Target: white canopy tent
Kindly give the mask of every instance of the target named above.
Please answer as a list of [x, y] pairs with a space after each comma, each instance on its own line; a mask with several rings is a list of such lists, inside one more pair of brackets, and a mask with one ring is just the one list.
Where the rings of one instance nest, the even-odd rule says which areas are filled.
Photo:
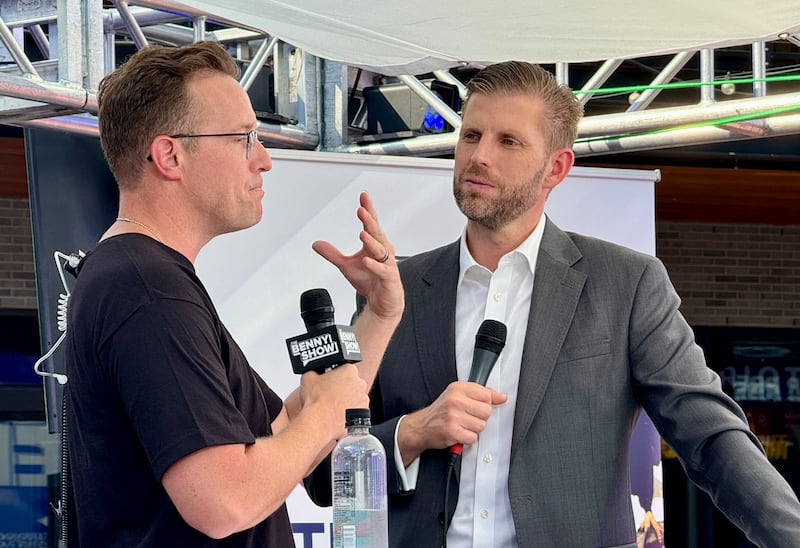
[[[347, 99], [356, 91], [348, 77], [354, 69], [369, 70], [405, 87], [440, 114], [454, 128], [460, 127], [460, 114], [430, 90], [430, 75], [463, 91], [460, 69], [513, 58], [551, 65], [558, 79], [574, 88], [587, 110], [575, 148], [577, 155], [592, 155], [800, 133], [800, 4], [795, 0], [773, 0], [761, 3], [744, 0], [611, 2], [507, 0], [498, 4], [453, 0], [356, 3], [331, 0], [124, 1], [78, 0], [32, 3], [0, 0], [0, 54], [9, 62], [0, 71], [0, 123], [51, 128], [96, 135], [96, 86], [102, 76], [116, 66], [119, 45], [179, 44], [201, 39], [220, 40], [243, 64], [242, 86], [250, 90], [265, 65], [274, 77], [274, 100], [279, 121], [265, 120], [258, 129], [266, 146], [346, 152], [426, 156], [449, 155], [456, 140], [453, 132], [361, 143], [353, 139], [354, 122], [348, 119]], [[714, 64], [721, 55], [733, 52], [748, 62], [737, 71]], [[641, 68], [637, 80], [625, 75], [626, 87], [603, 87], [632, 66]], [[616, 96], [615, 110], [598, 112], [591, 107]], [[33, 41], [45, 59], [31, 62], [27, 54]], [[673, 88], [689, 90], [676, 98]]]
[[681, 0], [632, 2], [616, 0], [603, 2], [575, 0], [505, 0], [501, 2], [450, 0], [408, 0], [401, 2], [359, 2], [336, 0], [254, 0], [202, 1], [184, 2], [197, 9], [234, 21], [244, 21], [316, 56], [390, 75], [418, 74], [465, 64], [476, 65], [511, 59], [520, 59], [540, 63], [570, 63], [649, 56], [775, 40], [800, 33], [800, 4], [795, 0], [770, 0], [766, 2], [747, 0]]

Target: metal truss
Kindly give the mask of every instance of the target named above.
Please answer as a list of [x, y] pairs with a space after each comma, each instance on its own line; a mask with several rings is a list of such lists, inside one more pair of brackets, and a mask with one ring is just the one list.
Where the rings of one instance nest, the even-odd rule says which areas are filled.
[[[423, 156], [445, 156], [452, 154], [461, 117], [429, 87], [433, 79], [452, 85], [462, 96], [469, 71], [462, 68], [382, 79], [405, 88], [440, 115], [450, 128], [448, 132], [421, 134], [400, 138], [396, 135], [372, 135], [369, 144], [352, 137], [363, 133], [368, 113], [363, 109], [348, 117], [348, 98], [358, 98], [360, 90], [349, 82], [355, 68], [321, 59], [242, 22], [224, 20], [169, 0], [128, 2], [121, 0], [0, 0], [0, 124], [44, 128], [96, 136], [97, 86], [102, 76], [115, 68], [119, 56], [153, 43], [180, 45], [207, 38], [223, 43], [244, 68], [239, 82], [254, 97], [267, 97], [274, 108], [260, 117], [258, 132], [266, 146], [354, 153]], [[574, 88], [586, 111], [575, 147], [577, 156], [603, 155], [800, 133], [800, 37], [787, 34], [774, 42], [763, 42], [716, 50], [686, 51], [656, 58], [615, 59], [594, 63], [552, 65], [558, 79]]]

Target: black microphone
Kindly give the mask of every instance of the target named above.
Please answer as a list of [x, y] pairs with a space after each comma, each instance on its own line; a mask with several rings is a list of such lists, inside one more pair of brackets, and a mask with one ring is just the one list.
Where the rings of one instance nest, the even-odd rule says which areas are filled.
[[334, 315], [335, 310], [330, 296], [327, 290], [321, 288], [308, 290], [302, 293], [300, 297], [300, 304], [301, 316], [308, 332], [312, 332], [335, 324]]
[[[468, 380], [485, 386], [489, 376], [506, 343], [507, 329], [506, 325], [496, 320], [486, 319], [481, 324], [476, 334], [474, 353], [470, 373]], [[458, 443], [451, 446], [449, 450], [452, 463], [462, 454], [464, 444]]]
[[334, 324], [334, 308], [328, 291], [324, 289], [312, 289], [304, 292], [300, 299], [301, 314], [308, 332], [285, 340], [293, 370], [297, 375], [308, 371], [325, 372], [345, 363], [354, 363], [362, 360], [359, 345], [352, 327]]

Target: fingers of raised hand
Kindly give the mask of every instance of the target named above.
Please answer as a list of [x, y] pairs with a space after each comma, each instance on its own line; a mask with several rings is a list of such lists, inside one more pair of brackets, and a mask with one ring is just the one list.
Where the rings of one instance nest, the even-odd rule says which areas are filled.
[[374, 234], [364, 231], [361, 238], [364, 248], [365, 255], [380, 263], [386, 263], [389, 259], [393, 257], [393, 249], [391, 245], [385, 237], [377, 238]]

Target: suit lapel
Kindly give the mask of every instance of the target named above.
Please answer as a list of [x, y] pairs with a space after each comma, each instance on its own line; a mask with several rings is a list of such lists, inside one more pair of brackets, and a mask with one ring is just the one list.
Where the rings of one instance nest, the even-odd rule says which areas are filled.
[[585, 274], [570, 267], [582, 257], [568, 235], [547, 220], [537, 261], [526, 336], [524, 343], [512, 439], [512, 460], [515, 450], [527, 434], [544, 396], [559, 353], [573, 318], [586, 278]]
[[[429, 267], [422, 272], [419, 291], [415, 291], [413, 301], [414, 327], [423, 379], [431, 402], [450, 384], [457, 379], [454, 344], [454, 333], [456, 290], [459, 267], [459, 240], [441, 249], [441, 253], [431, 254]], [[442, 318], [442, 310], [450, 312]]]

